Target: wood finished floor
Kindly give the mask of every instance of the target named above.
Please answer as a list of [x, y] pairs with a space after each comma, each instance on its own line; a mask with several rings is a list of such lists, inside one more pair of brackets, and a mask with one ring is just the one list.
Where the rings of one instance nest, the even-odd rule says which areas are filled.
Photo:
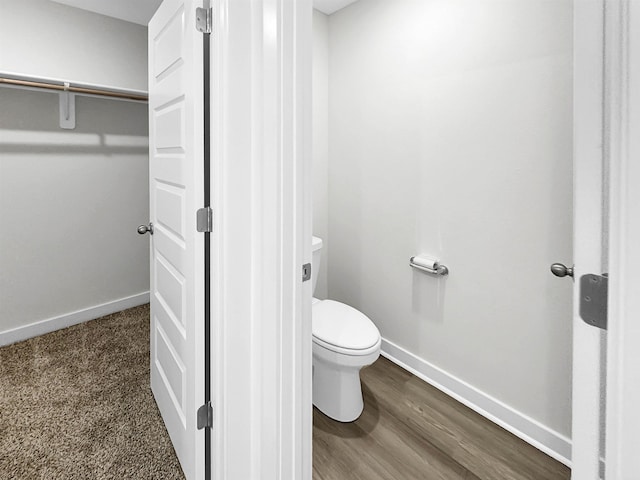
[[345, 424], [333, 421], [314, 408], [313, 449], [313, 480], [411, 480], [416, 479], [441, 480], [553, 480], [571, 478], [569, 469], [523, 441], [381, 356], [375, 364], [361, 371], [365, 406], [363, 414], [356, 422]]

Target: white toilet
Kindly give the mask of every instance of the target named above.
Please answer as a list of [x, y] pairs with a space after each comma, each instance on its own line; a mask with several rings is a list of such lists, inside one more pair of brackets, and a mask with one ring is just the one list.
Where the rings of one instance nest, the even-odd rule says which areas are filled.
[[[314, 297], [312, 306], [313, 364], [313, 404], [328, 417], [343, 422], [355, 421], [362, 413], [364, 406], [359, 373], [360, 369], [371, 364], [379, 357], [381, 341], [381, 337], [377, 328], [369, 318], [357, 310], [345, 304], [330, 300], [319, 300]], [[313, 237], [312, 250], [312, 287], [315, 291], [320, 262], [322, 243], [321, 238]]]

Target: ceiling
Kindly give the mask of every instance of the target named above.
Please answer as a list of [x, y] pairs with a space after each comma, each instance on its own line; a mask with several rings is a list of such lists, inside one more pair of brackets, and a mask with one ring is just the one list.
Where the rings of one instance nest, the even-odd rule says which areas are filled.
[[358, 0], [313, 0], [313, 4], [314, 8], [328, 15], [329, 15], [349, 5]]
[[107, 1], [101, 0], [51, 0], [55, 2], [105, 15], [138, 24], [146, 26], [160, 4], [163, 0], [111, 0]]
[[[51, 0], [55, 2], [78, 8], [146, 26], [149, 20], [160, 4], [163, 0], [111, 0], [107, 1], [101, 0]], [[313, 7], [328, 15], [329, 15], [358, 0], [313, 0]]]

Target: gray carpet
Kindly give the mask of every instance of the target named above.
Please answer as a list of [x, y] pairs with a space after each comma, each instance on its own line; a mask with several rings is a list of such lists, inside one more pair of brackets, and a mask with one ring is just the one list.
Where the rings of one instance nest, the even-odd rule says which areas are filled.
[[183, 475], [149, 387], [149, 307], [145, 305], [9, 346], [0, 348], [0, 479], [184, 479]]

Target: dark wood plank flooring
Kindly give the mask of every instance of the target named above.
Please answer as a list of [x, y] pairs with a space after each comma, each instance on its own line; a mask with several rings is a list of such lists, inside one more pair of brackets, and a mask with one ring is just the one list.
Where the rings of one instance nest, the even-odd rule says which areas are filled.
[[361, 371], [365, 406], [363, 414], [356, 422], [345, 424], [333, 421], [314, 408], [313, 451], [313, 480], [410, 480], [414, 479], [455, 480], [553, 480], [570, 478], [570, 470], [566, 467], [388, 360], [381, 357], [375, 364]]

